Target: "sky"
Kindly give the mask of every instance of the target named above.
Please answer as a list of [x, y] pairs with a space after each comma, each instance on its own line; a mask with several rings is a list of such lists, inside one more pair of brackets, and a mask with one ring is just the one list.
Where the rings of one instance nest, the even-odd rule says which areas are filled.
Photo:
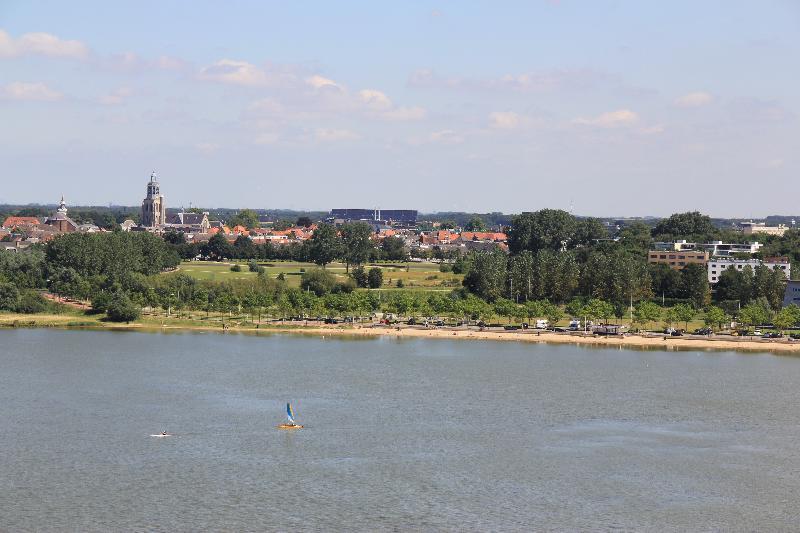
[[0, 0], [0, 203], [56, 203], [63, 193], [70, 205], [139, 205], [151, 172], [156, 170], [168, 207], [185, 206], [326, 210], [339, 207], [514, 213], [552, 207], [592, 216], [658, 216], [695, 209], [714, 216], [747, 217], [800, 213], [800, 1], [794, 0], [651, 0], [403, 1], [397, 2], [335, 1], [72, 1]]

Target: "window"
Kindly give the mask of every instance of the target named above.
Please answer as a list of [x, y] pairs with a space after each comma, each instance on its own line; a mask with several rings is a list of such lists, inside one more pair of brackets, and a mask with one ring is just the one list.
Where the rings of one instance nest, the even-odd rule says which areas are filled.
[[716, 276], [712, 276], [712, 281], [716, 281], [717, 280]]
[[686, 263], [682, 261], [681, 260], [678, 264], [681, 266], [685, 266]]
[[676, 257], [675, 255], [671, 255], [670, 254], [669, 259], [675, 259]]
[[716, 270], [712, 270], [711, 273], [712, 274], [714, 275], [717, 274]]
[[678, 258], [680, 259], [684, 259], [686, 258], [685, 255], [679, 255]]
[[660, 259], [665, 259], [668, 257], [665, 255], [660, 255]]

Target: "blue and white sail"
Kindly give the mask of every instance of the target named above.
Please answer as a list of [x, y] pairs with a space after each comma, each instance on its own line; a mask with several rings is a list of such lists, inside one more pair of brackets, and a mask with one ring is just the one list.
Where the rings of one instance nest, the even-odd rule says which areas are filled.
[[286, 408], [288, 423], [291, 424], [295, 424], [295, 421], [293, 417], [293, 412], [290, 403], [286, 403]]

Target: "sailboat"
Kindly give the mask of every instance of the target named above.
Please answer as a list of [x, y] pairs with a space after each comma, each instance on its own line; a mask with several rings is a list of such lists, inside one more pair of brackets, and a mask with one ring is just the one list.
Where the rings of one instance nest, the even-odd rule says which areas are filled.
[[294, 414], [292, 409], [290, 403], [287, 402], [286, 406], [287, 422], [278, 425], [277, 428], [280, 429], [300, 429], [304, 427], [296, 423], [294, 419]]

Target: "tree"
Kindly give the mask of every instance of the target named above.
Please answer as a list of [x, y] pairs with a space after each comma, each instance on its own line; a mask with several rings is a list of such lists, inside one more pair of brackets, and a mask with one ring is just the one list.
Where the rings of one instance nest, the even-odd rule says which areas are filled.
[[554, 304], [547, 301], [545, 301], [540, 304], [542, 314], [547, 318], [548, 322], [551, 327], [555, 327], [559, 321], [563, 318], [564, 314], [562, 310], [559, 306]]
[[253, 242], [247, 235], [239, 235], [233, 243], [233, 255], [240, 259], [253, 259], [259, 254], [255, 244]]
[[499, 316], [508, 318], [509, 323], [512, 317], [515, 313], [515, 309], [516, 305], [513, 301], [503, 298], [499, 298], [494, 301], [493, 308], [494, 312]]
[[684, 322], [684, 329], [688, 329], [688, 322], [692, 320], [696, 313], [695, 309], [691, 305], [685, 304], [678, 304], [672, 308], [674, 316], [677, 321]]
[[307, 270], [302, 276], [300, 284], [301, 289], [313, 292], [316, 296], [321, 297], [333, 291], [336, 284], [336, 280], [335, 275], [328, 271], [317, 268]]
[[390, 236], [383, 239], [380, 246], [383, 259], [392, 260], [403, 261], [408, 258], [408, 252], [406, 249], [404, 242], [400, 237]]
[[217, 233], [211, 237], [207, 243], [202, 248], [202, 253], [204, 256], [219, 260], [233, 257], [235, 255], [233, 247], [221, 233]]
[[777, 310], [781, 307], [784, 295], [786, 283], [785, 275], [779, 270], [774, 270], [763, 264], [755, 267], [751, 286], [752, 288], [752, 294], [753, 298], [762, 297], [766, 298], [770, 306], [773, 310]]
[[488, 252], [478, 252], [473, 255], [473, 264], [462, 283], [470, 292], [490, 302], [504, 296], [505, 292], [507, 265], [507, 259], [505, 253], [499, 250]]
[[759, 298], [741, 309], [739, 316], [739, 321], [751, 326], [758, 326], [770, 322], [773, 314], [768, 302], [763, 298]]
[[305, 227], [307, 228], [313, 225], [313, 222], [310, 217], [306, 216], [299, 216], [296, 222], [296, 226], [301, 227]]
[[374, 267], [369, 270], [367, 277], [368, 277], [368, 284], [369, 288], [374, 289], [380, 288], [383, 283], [383, 270], [377, 267]]
[[362, 288], [367, 287], [368, 281], [368, 276], [366, 271], [361, 265], [352, 269], [350, 275], [355, 282], [357, 287]]
[[129, 322], [135, 320], [139, 317], [140, 311], [139, 307], [134, 304], [123, 291], [117, 291], [111, 298], [108, 304], [106, 311], [109, 320], [116, 322]]
[[607, 322], [614, 314], [614, 307], [611, 303], [598, 299], [591, 299], [583, 308], [581, 314], [591, 319], [602, 319]]
[[21, 292], [16, 308], [16, 312], [28, 314], [43, 312], [47, 307], [47, 302], [41, 294], [34, 290], [28, 289]]
[[782, 332], [790, 328], [796, 324], [798, 320], [798, 315], [794, 310], [787, 306], [776, 314], [773, 320], [773, 324]]
[[691, 301], [697, 310], [704, 307], [710, 302], [710, 289], [707, 276], [707, 269], [703, 265], [691, 263], [685, 266], [681, 271], [681, 285], [683, 296]]
[[474, 232], [483, 232], [487, 231], [486, 223], [482, 217], [478, 216], [474, 216], [465, 224], [464, 229], [465, 231]]
[[18, 305], [20, 296], [17, 287], [13, 284], [8, 282], [0, 283], [0, 310], [15, 311]]
[[228, 221], [228, 225], [232, 227], [238, 225], [250, 229], [259, 228], [259, 217], [257, 213], [250, 209], [242, 209], [233, 217]]
[[341, 225], [342, 256], [346, 264], [346, 271], [349, 271], [350, 264], [359, 265], [369, 260], [370, 254], [374, 247], [371, 239], [372, 233], [372, 227], [368, 224], [364, 222], [352, 222]]
[[733, 268], [729, 268], [722, 271], [715, 286], [715, 298], [717, 302], [732, 301], [738, 301], [741, 306], [745, 306], [750, 301], [752, 292], [752, 277], [749, 265], [744, 269], [740, 270]]
[[661, 220], [652, 230], [652, 236], [658, 240], [672, 240], [680, 238], [693, 239], [702, 239], [715, 236], [717, 232], [709, 216], [696, 212], [677, 213], [670, 216], [669, 218]]
[[570, 247], [585, 246], [594, 244], [597, 240], [610, 237], [605, 225], [600, 220], [593, 218], [584, 218], [577, 220], [574, 232], [569, 243]]
[[575, 217], [562, 210], [544, 209], [533, 213], [523, 213], [515, 217], [512, 222], [509, 238], [509, 248], [512, 253], [518, 253], [524, 250], [535, 252], [544, 249], [558, 251], [565, 247], [575, 235], [577, 224]]
[[729, 318], [725, 312], [720, 307], [714, 306], [710, 306], [706, 311], [704, 321], [706, 325], [712, 327], [716, 326], [720, 330], [722, 327], [723, 323], [727, 322]]
[[318, 226], [309, 240], [309, 257], [315, 263], [324, 267], [335, 259], [340, 255], [341, 246], [341, 242], [333, 225], [323, 223]]
[[652, 322], [658, 321], [661, 317], [663, 313], [663, 309], [659, 306], [647, 300], [640, 302], [635, 308], [633, 313], [634, 321], [645, 326]]

